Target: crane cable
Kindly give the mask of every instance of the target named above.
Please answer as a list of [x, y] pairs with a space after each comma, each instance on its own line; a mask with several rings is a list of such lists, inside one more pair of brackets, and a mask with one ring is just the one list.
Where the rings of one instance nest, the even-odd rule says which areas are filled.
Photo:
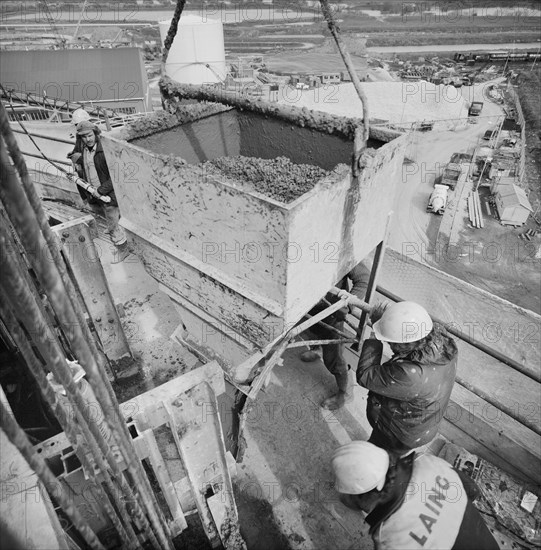
[[177, 0], [175, 12], [171, 21], [171, 24], [166, 37], [164, 41], [164, 45], [162, 57], [162, 63], [165, 64], [171, 46], [177, 33], [178, 28], [178, 24], [182, 13], [186, 3], [186, 0]]
[[365, 149], [369, 136], [369, 119], [368, 100], [366, 94], [362, 88], [349, 54], [347, 48], [340, 35], [339, 28], [334, 19], [328, 0], [319, 0], [323, 14], [329, 29], [335, 41], [341, 56], [347, 69], [352, 82], [362, 105], [363, 111], [363, 118], [364, 128], [362, 134], [362, 144], [358, 144], [358, 149], [360, 145]]

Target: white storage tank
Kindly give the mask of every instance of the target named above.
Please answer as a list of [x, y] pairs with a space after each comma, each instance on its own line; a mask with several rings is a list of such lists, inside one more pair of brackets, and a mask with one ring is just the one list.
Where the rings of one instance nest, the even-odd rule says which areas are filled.
[[[198, 85], [206, 83], [217, 83], [225, 80], [226, 72], [223, 26], [221, 20], [193, 15], [182, 14], [179, 23], [177, 33], [169, 51], [165, 69], [166, 75], [177, 82]], [[172, 20], [159, 21], [159, 26], [162, 43], [164, 43]]]

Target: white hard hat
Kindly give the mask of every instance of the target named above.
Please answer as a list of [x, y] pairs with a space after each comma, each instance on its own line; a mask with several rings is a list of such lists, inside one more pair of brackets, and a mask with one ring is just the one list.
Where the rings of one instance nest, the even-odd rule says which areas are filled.
[[389, 455], [386, 451], [367, 441], [355, 441], [338, 448], [335, 452], [332, 459], [332, 466], [335, 477], [335, 486], [338, 492], [348, 494], [364, 494], [374, 489], [381, 490], [385, 483], [386, 476], [389, 466]]
[[83, 121], [87, 121], [90, 119], [90, 115], [82, 108], [79, 108], [73, 112], [71, 122], [75, 125], [76, 125]]
[[417, 303], [409, 301], [405, 301], [393, 304], [386, 309], [380, 320], [373, 324], [373, 329], [378, 340], [397, 343], [408, 343], [420, 340], [430, 334], [433, 328], [433, 323], [427, 311]]

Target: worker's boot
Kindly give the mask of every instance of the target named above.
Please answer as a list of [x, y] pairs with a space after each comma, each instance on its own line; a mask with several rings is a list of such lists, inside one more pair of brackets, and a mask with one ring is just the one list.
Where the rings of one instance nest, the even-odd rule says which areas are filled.
[[119, 263], [125, 260], [131, 253], [131, 251], [127, 242], [125, 242], [119, 245], [115, 245], [115, 251], [113, 255], [113, 260], [110, 262], [113, 264]]
[[335, 410], [340, 408], [353, 399], [353, 395], [348, 373], [347, 372], [335, 376], [338, 387], [338, 392], [334, 395], [324, 400], [321, 405], [323, 409], [331, 410]]

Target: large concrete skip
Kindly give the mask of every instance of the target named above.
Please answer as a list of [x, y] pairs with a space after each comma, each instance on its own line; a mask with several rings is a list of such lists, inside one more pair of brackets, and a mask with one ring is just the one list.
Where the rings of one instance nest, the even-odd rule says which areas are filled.
[[[289, 122], [235, 109], [226, 111], [219, 112], [141, 140], [156, 125], [151, 116], [146, 123], [138, 123], [139, 132], [131, 130], [127, 141], [126, 134], [104, 134], [102, 141], [112, 175], [121, 213], [121, 220], [149, 274], [157, 280], [176, 305], [183, 323], [182, 338], [194, 350], [208, 359], [217, 359], [225, 370], [238, 382], [250, 380], [250, 372], [240, 372], [235, 368], [250, 355], [270, 344], [297, 322], [342, 277], [382, 241], [396, 191], [400, 184], [406, 137], [399, 137], [389, 142], [374, 142], [363, 156], [358, 178], [353, 177], [350, 167], [353, 139], [294, 125]], [[236, 156], [272, 159], [287, 157], [292, 163], [318, 166], [328, 171], [309, 191], [287, 203], [268, 196], [231, 177], [208, 170], [206, 162], [216, 158]]]

